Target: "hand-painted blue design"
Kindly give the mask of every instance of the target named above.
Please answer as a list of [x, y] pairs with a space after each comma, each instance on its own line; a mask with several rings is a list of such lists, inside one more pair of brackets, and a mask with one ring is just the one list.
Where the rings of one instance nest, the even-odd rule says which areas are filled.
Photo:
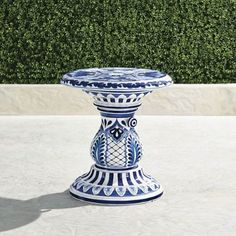
[[127, 155], [126, 153], [128, 160], [128, 166], [130, 166], [134, 165], [141, 159], [142, 155], [142, 148], [140, 143], [136, 135], [132, 135], [130, 134], [127, 138], [126, 146], [127, 148]]
[[89, 89], [95, 88], [102, 89], [137, 89], [161, 87], [166, 86], [172, 83], [171, 79], [168, 75], [164, 73], [159, 71], [146, 69], [128, 68], [93, 68], [87, 69], [78, 70], [65, 74], [62, 79], [61, 83], [72, 86]]
[[145, 89], [145, 88], [149, 89], [167, 86], [172, 84], [172, 81], [163, 81], [145, 82], [125, 83], [113, 83], [105, 82], [107, 83], [101, 82], [93, 82], [83, 81], [71, 80], [67, 78], [65, 78], [60, 82], [63, 84], [72, 86], [77, 87], [86, 88], [86, 89], [95, 87], [101, 89], [105, 88], [108, 89], [108, 88], [113, 89]]
[[139, 73], [138, 76], [152, 77], [157, 78], [163, 77], [164, 74], [162, 72], [156, 71], [149, 71], [151, 72]]
[[114, 138], [117, 140], [119, 140], [122, 135], [124, 132], [121, 128], [117, 127], [115, 127], [111, 129], [110, 132], [110, 133], [113, 137]]
[[134, 118], [130, 118], [128, 122], [129, 126], [131, 127], [135, 127], [137, 124], [137, 120]]
[[[84, 76], [88, 76], [91, 75], [89, 76], [96, 74], [94, 72], [79, 70], [75, 72], [74, 75], [76, 77]], [[71, 76], [71, 73], [70, 74]]]
[[[132, 116], [125, 118], [112, 118], [106, 117], [108, 118], [103, 117], [101, 122], [101, 126], [92, 144], [91, 150], [92, 155], [94, 159], [98, 165], [106, 167], [117, 168], [135, 166], [140, 159], [142, 154], [142, 150], [137, 133], [135, 132], [134, 127], [137, 123], [136, 119]], [[102, 140], [102, 144], [106, 146], [106, 148], [102, 147], [101, 157], [99, 157], [98, 153], [98, 147]]]
[[147, 69], [127, 68], [118, 68], [112, 67], [114, 68], [98, 68], [82, 69], [70, 72], [65, 75], [65, 76], [69, 75], [74, 77], [74, 79], [81, 80], [89, 80], [87, 79], [94, 81], [104, 81], [102, 82], [113, 80], [111, 81], [121, 82], [125, 80], [126, 81], [136, 81], [141, 79], [144, 80], [149, 80], [155, 78], [161, 78], [165, 76], [166, 74], [162, 72], [154, 70]]
[[121, 124], [124, 126], [127, 126], [127, 124], [125, 120], [121, 120]]
[[126, 167], [127, 165], [127, 160], [125, 146], [126, 139], [124, 138], [123, 138], [119, 140], [115, 140], [110, 136], [108, 136], [107, 139], [107, 146], [106, 159], [106, 163], [107, 167], [116, 168]]
[[91, 148], [91, 154], [92, 158], [96, 161], [96, 163], [103, 165], [105, 165], [105, 160], [106, 142], [106, 137], [104, 133], [98, 134], [100, 133], [98, 133], [92, 143]]
[[103, 128], [104, 126], [104, 130], [105, 129], [112, 124], [112, 120], [102, 119], [101, 124], [102, 122], [101, 126], [102, 125]]
[[[139, 196], [143, 199], [151, 197], [155, 192], [157, 196], [162, 193], [160, 185], [154, 178], [150, 178], [145, 175], [140, 167], [133, 168], [127, 174], [122, 170], [108, 172], [102, 168], [96, 167], [98, 166], [93, 166], [90, 171], [89, 178], [87, 177], [81, 176], [75, 180], [75, 181], [71, 186], [70, 191], [72, 195], [76, 193], [77, 196], [82, 196], [83, 198], [84, 194], [93, 196], [96, 195], [96, 199], [100, 202], [100, 200], [109, 199], [109, 197], [113, 197], [113, 200], [122, 200], [126, 201], [126, 196], [131, 201], [130, 197], [135, 196]], [[97, 183], [94, 183], [94, 176], [97, 176]]]

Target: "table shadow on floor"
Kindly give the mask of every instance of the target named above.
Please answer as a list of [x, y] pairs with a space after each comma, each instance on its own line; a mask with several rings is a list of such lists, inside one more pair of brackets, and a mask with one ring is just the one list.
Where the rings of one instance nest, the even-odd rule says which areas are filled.
[[22, 200], [7, 198], [0, 197], [0, 232], [9, 230], [13, 229], [29, 224], [37, 219], [43, 214], [53, 209], [61, 209], [70, 208], [83, 207], [89, 204], [73, 199], [69, 194], [67, 189], [66, 191], [57, 193], [47, 194], [49, 195], [44, 195], [34, 198], [27, 200]]

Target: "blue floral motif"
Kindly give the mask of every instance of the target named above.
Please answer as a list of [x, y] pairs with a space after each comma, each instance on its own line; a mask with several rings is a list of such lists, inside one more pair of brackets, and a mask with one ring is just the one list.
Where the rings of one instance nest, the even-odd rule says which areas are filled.
[[128, 166], [132, 166], [136, 164], [141, 158], [142, 154], [142, 148], [138, 140], [134, 135], [130, 134], [127, 138], [127, 154], [128, 162]]
[[96, 161], [96, 163], [103, 165], [105, 165], [105, 159], [106, 143], [106, 137], [104, 133], [102, 133], [95, 137], [95, 139], [92, 144], [91, 149], [91, 154], [92, 158]]
[[112, 129], [111, 128], [110, 133], [113, 137], [114, 138], [117, 140], [119, 140], [122, 135], [124, 132], [121, 128], [117, 127], [119, 128], [116, 127]]

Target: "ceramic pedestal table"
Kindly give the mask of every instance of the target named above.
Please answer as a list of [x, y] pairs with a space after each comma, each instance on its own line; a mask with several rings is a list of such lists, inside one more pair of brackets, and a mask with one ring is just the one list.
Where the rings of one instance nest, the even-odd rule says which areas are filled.
[[82, 69], [71, 72], [64, 75], [61, 81], [62, 84], [82, 89], [94, 98], [94, 104], [100, 112], [101, 116], [101, 125], [92, 142], [90, 152], [95, 163], [88, 172], [83, 175], [78, 177], [70, 187], [70, 192], [73, 197], [90, 202], [104, 204], [127, 204], [138, 203], [152, 200], [161, 196], [163, 192], [162, 188], [158, 181], [148, 174], [140, 167], [139, 162], [142, 156], [142, 146], [135, 128], [137, 121], [134, 117], [135, 112], [141, 104], [141, 98], [150, 93], [155, 89], [173, 84], [171, 78], [166, 74], [154, 70], [130, 68], [94, 68], [90, 69]]

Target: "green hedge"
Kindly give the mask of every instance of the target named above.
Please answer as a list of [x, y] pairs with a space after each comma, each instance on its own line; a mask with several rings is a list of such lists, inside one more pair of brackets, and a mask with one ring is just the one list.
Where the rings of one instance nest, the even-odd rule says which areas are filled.
[[128, 67], [139, 67], [157, 69], [166, 72], [172, 76], [177, 83], [217, 83], [236, 82], [236, 0], [230, 0], [108, 0], [0, 0], [0, 83], [58, 83], [61, 76], [66, 72], [80, 68], [117, 66]]

